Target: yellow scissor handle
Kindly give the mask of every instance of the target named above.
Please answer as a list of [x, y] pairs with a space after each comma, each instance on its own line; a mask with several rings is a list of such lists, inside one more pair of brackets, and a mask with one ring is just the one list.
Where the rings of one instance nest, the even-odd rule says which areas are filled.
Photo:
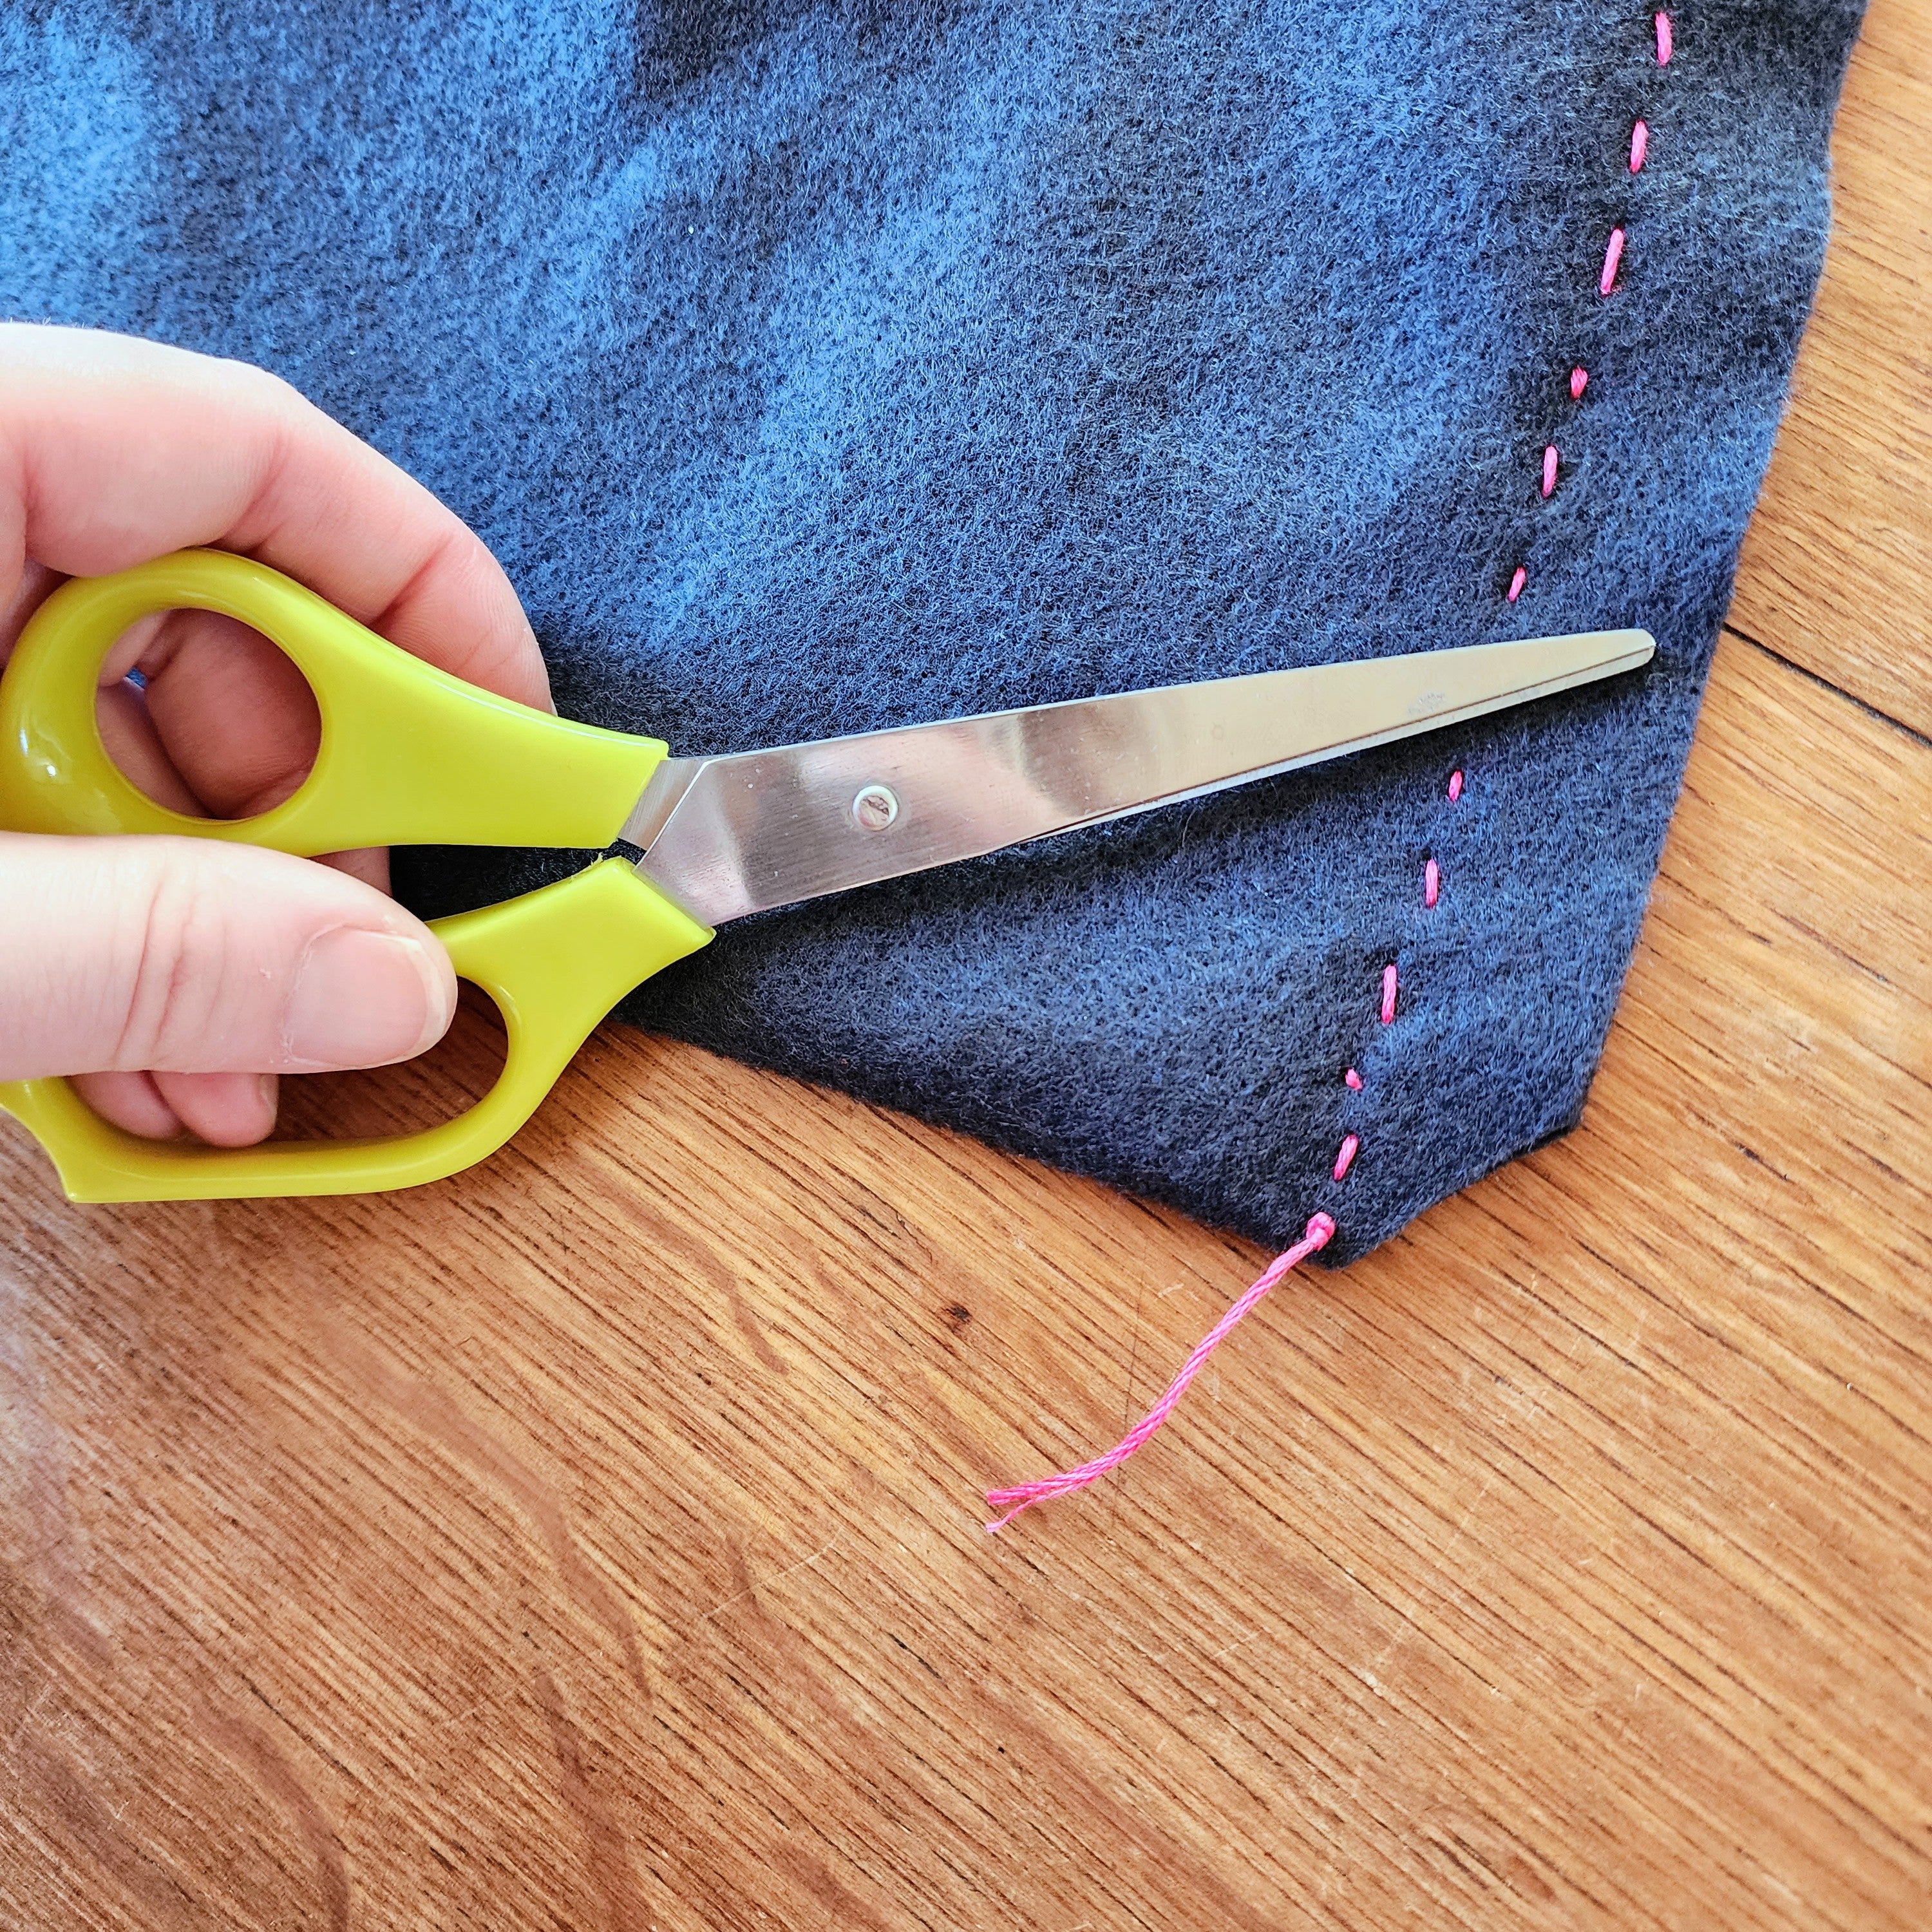
[[[72, 580], [51, 595], [26, 627], [0, 684], [0, 828], [50, 833], [164, 832], [234, 840], [306, 856], [374, 845], [438, 844], [604, 848], [613, 842], [667, 748], [660, 742], [562, 720], [468, 685], [389, 644], [306, 589], [266, 566], [226, 553], [187, 550], [110, 577]], [[113, 641], [144, 616], [178, 608], [218, 611], [260, 630], [282, 649], [310, 681], [321, 714], [321, 743], [311, 775], [287, 801], [254, 818], [224, 821], [186, 817], [154, 804], [123, 776], [102, 746], [96, 718], [98, 672]]]
[[[53, 593], [28, 626], [0, 682], [0, 829], [56, 833], [166, 832], [245, 841], [304, 855], [373, 844], [422, 842], [604, 847], [614, 838], [665, 750], [662, 743], [564, 722], [484, 692], [423, 664], [277, 572], [225, 554], [189, 551], [107, 578], [74, 580]], [[0, 1083], [0, 1108], [18, 1118], [46, 1148], [71, 1199], [112, 1201], [328, 1195], [406, 1187], [451, 1175], [495, 1150], [526, 1121], [591, 1030], [626, 992], [712, 937], [623, 860], [608, 858], [556, 884], [492, 907], [433, 922], [459, 975], [488, 992], [505, 1018], [509, 1041], [503, 1071], [488, 1095], [456, 1119], [411, 1136], [221, 1149], [130, 1136], [100, 1120], [61, 1078]], [[123, 778], [101, 745], [95, 715], [97, 673], [112, 642], [142, 616], [178, 607], [217, 610], [254, 627], [278, 643], [310, 680], [322, 717], [322, 741], [313, 773], [288, 802], [253, 819], [230, 822], [183, 817], [154, 804]]]
[[554, 885], [487, 908], [433, 922], [460, 976], [481, 986], [496, 1003], [508, 1030], [508, 1054], [497, 1082], [484, 1098], [456, 1119], [413, 1135], [367, 1139], [268, 1144], [237, 1150], [142, 1139], [112, 1126], [94, 1114], [64, 1078], [0, 1083], [0, 1108], [17, 1117], [47, 1149], [70, 1199], [93, 1202], [330, 1195], [398, 1189], [446, 1178], [494, 1152], [526, 1121], [590, 1032], [624, 994], [650, 975], [703, 946], [712, 936], [620, 859], [610, 858]]

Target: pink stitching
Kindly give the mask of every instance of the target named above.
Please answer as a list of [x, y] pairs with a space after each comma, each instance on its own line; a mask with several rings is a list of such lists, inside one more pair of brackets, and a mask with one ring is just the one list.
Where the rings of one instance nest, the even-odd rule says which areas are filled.
[[[1083, 1489], [1126, 1461], [1162, 1426], [1202, 1366], [1246, 1314], [1292, 1270], [1334, 1238], [1337, 1229], [1334, 1217], [1319, 1211], [1309, 1219], [1303, 1240], [1276, 1258], [1198, 1343], [1149, 1413], [1111, 1449], [1071, 1470], [985, 1493], [988, 1507], [1005, 1512], [985, 1526], [988, 1534], [997, 1533], [1036, 1502]], [[1399, 986], [1398, 964], [1390, 962], [1383, 968], [1380, 1013], [1381, 1024], [1390, 1024], [1396, 1016]], [[1332, 1166], [1333, 1180], [1339, 1184], [1349, 1175], [1360, 1149], [1360, 1136], [1352, 1132], [1343, 1136]], [[1432, 856], [1424, 864], [1425, 902], [1432, 908], [1437, 903], [1440, 877], [1438, 865]], [[1452, 803], [1461, 795], [1465, 774], [1460, 766], [1450, 773], [1447, 794]], [[1352, 1064], [1343, 1073], [1344, 1083], [1351, 1090], [1362, 1091], [1364, 1082]]]
[[1623, 255], [1625, 241], [1625, 230], [1618, 226], [1610, 233], [1599, 283], [1600, 293], [1606, 297], [1612, 292], [1618, 268]]
[[[1619, 224], [1609, 234], [1598, 284], [1600, 295], [1606, 298], [1615, 292], [1628, 242], [1627, 230]], [[1632, 176], [1641, 172], [1648, 160], [1650, 134], [1647, 122], [1640, 117], [1632, 125], [1628, 166]], [[1660, 9], [1654, 14], [1658, 64], [1667, 67], [1673, 53], [1672, 26], [1670, 14]], [[1554, 442], [1546, 445], [1543, 454], [1540, 489], [1546, 501], [1553, 494], [1558, 478], [1559, 452]], [[1569, 386], [1572, 401], [1581, 401], [1589, 380], [1588, 370], [1579, 364], [1570, 370]], [[1527, 584], [1526, 566], [1518, 564], [1510, 578], [1505, 599], [1512, 604], [1519, 599]]]
[[[1334, 1238], [1337, 1223], [1324, 1212], [1310, 1216], [1302, 1240], [1278, 1256], [1199, 1342], [1152, 1409], [1112, 1449], [1075, 1469], [986, 1494], [988, 1504], [1006, 1512], [986, 1527], [989, 1534], [998, 1532], [1037, 1502], [1084, 1488], [1124, 1462], [1163, 1424], [1200, 1369], [1238, 1324], [1288, 1274]], [[1612, 293], [1625, 245], [1625, 229], [1618, 225], [1610, 236], [1598, 286], [1603, 296]], [[1383, 968], [1379, 1018], [1386, 1027], [1396, 1018], [1399, 986], [1398, 965], [1392, 962]], [[1360, 1148], [1360, 1137], [1352, 1132], [1343, 1136], [1334, 1162], [1333, 1178], [1339, 1184], [1349, 1174]], [[1654, 14], [1658, 65], [1667, 66], [1673, 53], [1671, 17], [1660, 10]], [[1649, 141], [1647, 124], [1639, 118], [1632, 130], [1629, 172], [1636, 174], [1645, 165]], [[1559, 460], [1558, 448], [1551, 442], [1544, 452], [1541, 493], [1546, 500], [1553, 493]], [[1424, 862], [1424, 906], [1433, 910], [1439, 901], [1440, 869], [1432, 856]], [[1576, 364], [1570, 371], [1570, 392], [1573, 401], [1581, 400], [1590, 378], [1586, 368]], [[1466, 774], [1460, 766], [1448, 776], [1446, 796], [1453, 804], [1462, 796]], [[1513, 604], [1527, 583], [1526, 566], [1516, 566], [1506, 595]], [[1363, 1090], [1364, 1079], [1352, 1065], [1344, 1070], [1344, 1083], [1353, 1092]]]
[[1223, 1340], [1260, 1300], [1292, 1270], [1333, 1239], [1337, 1225], [1328, 1214], [1318, 1212], [1308, 1220], [1304, 1240], [1280, 1256], [1228, 1310], [1196, 1347], [1154, 1406], [1112, 1449], [1072, 1470], [986, 1493], [988, 1505], [1006, 1512], [986, 1526], [988, 1534], [998, 1532], [1035, 1502], [1084, 1488], [1126, 1460], [1161, 1427], [1198, 1372]]

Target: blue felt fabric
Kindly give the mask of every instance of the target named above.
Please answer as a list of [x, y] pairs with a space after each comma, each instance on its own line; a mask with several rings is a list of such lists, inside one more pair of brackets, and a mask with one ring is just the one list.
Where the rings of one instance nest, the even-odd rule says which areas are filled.
[[[1644, 624], [1663, 646], [1649, 674], [1459, 733], [740, 927], [628, 1005], [632, 1019], [899, 1106], [1280, 1242], [1329, 1210], [1342, 1258], [1578, 1116], [1638, 928], [1742, 532], [1765, 463], [1825, 238], [1826, 138], [1857, 0], [1684, 0], [1660, 69], [1649, 6], [1562, 0], [1192, 0], [1164, 8], [1096, 0], [606, 5], [330, 0], [243, 8], [172, 0], [17, 0], [0, 13], [0, 310], [136, 331], [270, 365], [430, 483], [495, 546], [526, 599], [566, 711], [715, 750], [1237, 670], [1565, 629]], [[410, 896], [433, 910], [499, 895], [541, 869], [526, 858], [424, 854], [401, 868]], [[1630, 238], [1616, 292], [1597, 292], [1607, 233]], [[1382, 969], [1400, 965], [1398, 1016], [1378, 1023]], [[1645, 170], [1627, 166], [1636, 116], [1653, 130]], [[1344, 1183], [1330, 1168], [1346, 1132], [1362, 1149]], [[1546, 442], [1562, 451], [1556, 494], [1538, 489]], [[1444, 883], [1432, 911], [1420, 884], [1432, 854]]]

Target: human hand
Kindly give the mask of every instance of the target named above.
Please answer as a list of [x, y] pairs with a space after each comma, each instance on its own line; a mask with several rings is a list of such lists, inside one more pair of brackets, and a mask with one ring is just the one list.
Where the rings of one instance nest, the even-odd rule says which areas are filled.
[[[386, 896], [386, 854], [352, 853], [317, 861], [194, 838], [55, 838], [0, 832], [0, 1080], [66, 1073], [99, 1114], [135, 1134], [244, 1146], [272, 1128], [278, 1073], [380, 1065], [421, 1052], [445, 1031], [454, 1011], [455, 980], [442, 947], [422, 924]], [[466, 680], [548, 710], [548, 682], [533, 634], [507, 579], [482, 542], [425, 489], [274, 376], [245, 365], [96, 332], [0, 324], [0, 664], [39, 603], [67, 576], [106, 574], [190, 545], [235, 550], [282, 570], [400, 646]], [[118, 643], [103, 669], [102, 735], [122, 770], [157, 801], [188, 813], [240, 818], [265, 811], [293, 793], [312, 762], [320, 728], [312, 694], [290, 662], [256, 634], [214, 614], [182, 610], [146, 620]]]

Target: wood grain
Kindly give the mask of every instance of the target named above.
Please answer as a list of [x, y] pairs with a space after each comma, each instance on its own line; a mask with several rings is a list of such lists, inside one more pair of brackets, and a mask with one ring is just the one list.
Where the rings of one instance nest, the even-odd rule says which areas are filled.
[[[1920, 1927], [1932, 1889], [1932, 748], [1795, 664], [1886, 703], [1826, 571], [1847, 489], [1904, 529], [1932, 479], [1910, 370], [1845, 336], [1816, 341], [1768, 494], [1798, 536], [1754, 538], [1738, 598], [1744, 637], [1724, 640], [1645, 938], [1582, 1130], [1441, 1207], [1366, 1262], [1285, 1286], [1216, 1360], [1162, 1438], [1114, 1480], [986, 1538], [976, 1491], [1090, 1453], [1133, 1416], [1262, 1258], [1208, 1229], [905, 1120], [622, 1030], [599, 1036], [530, 1132], [488, 1167], [441, 1188], [383, 1200], [82, 1210], [64, 1204], [23, 1136], [1, 1131], [0, 1924], [25, 1928], [843, 1928]], [[1856, 90], [1893, 85], [1862, 56], [1840, 145], [1841, 209], [1874, 122]], [[1923, 44], [1927, 8], [1879, 0], [1872, 45]], [[1932, 88], [1913, 81], [1886, 110], [1932, 127]], [[1925, 551], [1898, 561], [1900, 597], [1925, 610]]]
[[1742, 629], [1866, 702], [1932, 737], [1932, 599], [1928, 597], [1928, 557], [1932, 557], [1932, 490], [1927, 488], [1927, 450], [1932, 446], [1932, 8], [1920, 0], [1874, 0], [1853, 56], [1834, 140], [1832, 238], [1814, 314], [1796, 363], [1790, 411], [1743, 550], [1731, 620]]

